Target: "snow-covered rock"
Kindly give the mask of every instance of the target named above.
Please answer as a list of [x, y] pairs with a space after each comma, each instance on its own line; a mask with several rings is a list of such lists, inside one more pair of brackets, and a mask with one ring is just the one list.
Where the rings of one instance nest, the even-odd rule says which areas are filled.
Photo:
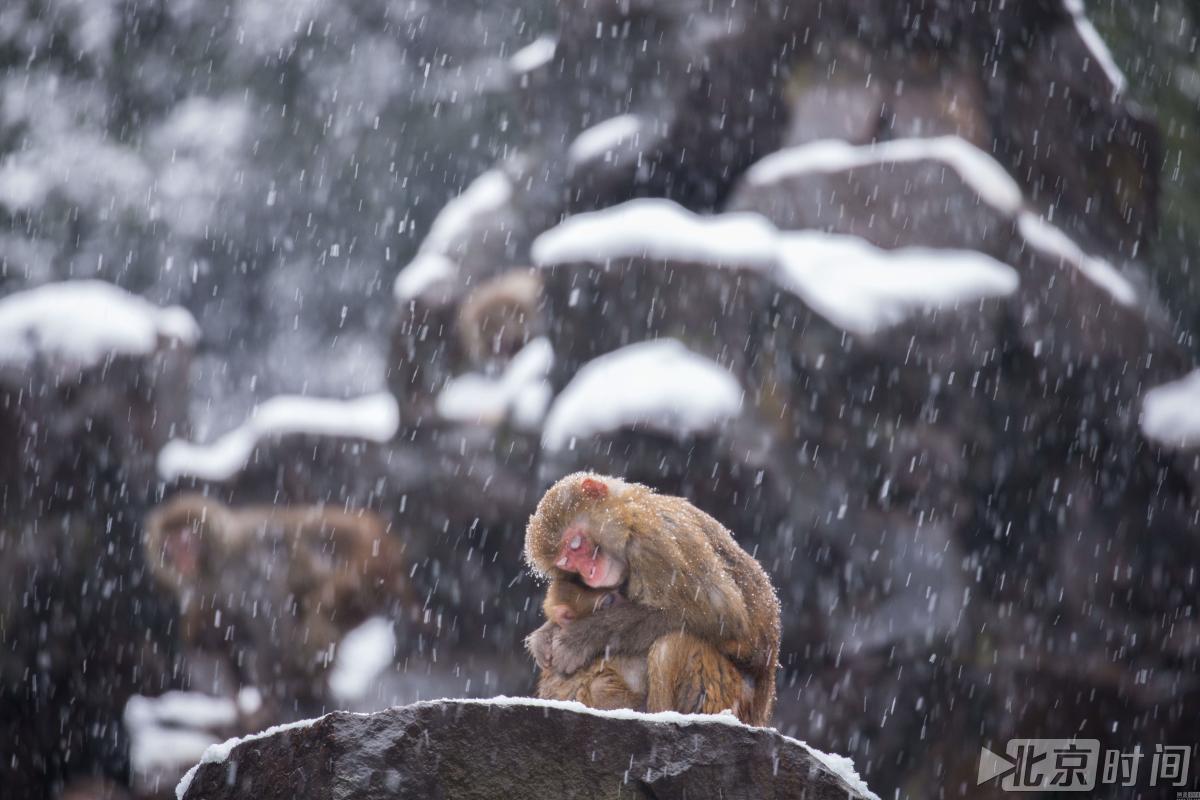
[[[399, 797], [609, 797], [633, 785], [654, 796], [803, 797], [813, 800], [878, 800], [846, 758], [821, 752], [770, 729], [747, 727], [730, 715], [645, 714], [632, 711], [597, 711], [575, 703], [501, 697], [491, 700], [448, 700], [420, 703], [370, 714], [337, 712], [210, 747], [177, 787], [178, 800], [241, 798], [253, 786], [270, 786], [271, 791], [301, 800], [328, 796], [335, 791], [366, 800]], [[318, 764], [311, 759], [314, 751], [323, 754]]]
[[0, 299], [0, 366], [18, 366], [30, 363], [36, 357], [50, 359], [65, 368], [88, 369], [116, 356], [148, 356], [165, 341], [191, 346], [198, 337], [198, 328], [192, 316], [180, 307], [161, 308], [111, 284], [99, 281], [74, 281], [46, 285]]
[[539, 338], [530, 342], [515, 355], [500, 376], [493, 377], [477, 373], [469, 373], [453, 377], [441, 391], [437, 399], [437, 411], [444, 419], [464, 422], [494, 424], [508, 418], [521, 429], [534, 429], [542, 422], [553, 392], [547, 380], [555, 357], [549, 339]]
[[209, 444], [200, 444], [179, 440], [171, 441], [163, 448], [158, 460], [159, 473], [166, 481], [188, 476], [214, 481], [228, 480], [244, 467], [261, 441], [292, 434], [309, 434], [363, 439], [375, 442], [388, 441], [399, 428], [399, 411], [395, 400], [390, 394], [379, 393], [352, 400], [323, 399], [297, 396], [282, 396], [271, 399], [256, 408], [246, 423]]
[[586, 364], [556, 399], [549, 412], [543, 432], [543, 446], [553, 450], [570, 446], [574, 440], [624, 427], [636, 427], [684, 436], [690, 433], [709, 430], [721, 422], [736, 417], [742, 406], [744, 392], [736, 379], [714, 362], [690, 351], [676, 340], [659, 340], [635, 344], [600, 357]]

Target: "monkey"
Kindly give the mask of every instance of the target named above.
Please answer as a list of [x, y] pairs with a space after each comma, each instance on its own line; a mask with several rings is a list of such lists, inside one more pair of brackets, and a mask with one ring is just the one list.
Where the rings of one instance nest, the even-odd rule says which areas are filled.
[[562, 626], [551, 619], [530, 637], [529, 646], [541, 666], [569, 676], [601, 656], [644, 655], [647, 659], [647, 710], [708, 711], [715, 702], [731, 702], [738, 717], [749, 724], [766, 725], [773, 711], [780, 636], [780, 605], [766, 573], [721, 524], [682, 498], [656, 494], [649, 487], [583, 471], [564, 477], [546, 492], [529, 521], [526, 533], [526, 559], [534, 573], [551, 581], [577, 580], [594, 589], [617, 590], [625, 600]]
[[[622, 655], [599, 660], [569, 675], [543, 668], [538, 679], [537, 696], [544, 699], [576, 700], [590, 707], [601, 709], [645, 709], [647, 695], [647, 658]], [[546, 618], [560, 628], [591, 615], [596, 611], [628, 602], [619, 592], [589, 588], [574, 581], [555, 579], [548, 586], [543, 608]], [[547, 636], [554, 627], [544, 627], [532, 636]], [[530, 651], [541, 652], [543, 645], [530, 643]]]
[[484, 369], [505, 364], [530, 341], [543, 333], [543, 325], [539, 312], [542, 290], [541, 280], [532, 269], [513, 269], [487, 281], [469, 293], [458, 310], [456, 321], [457, 333], [468, 361], [473, 368]]
[[400, 544], [388, 533], [379, 517], [371, 512], [347, 512], [316, 506], [287, 508], [257, 507], [235, 509], [199, 494], [184, 494], [153, 510], [146, 518], [144, 544], [148, 562], [158, 583], [177, 598], [180, 608], [180, 639], [192, 652], [222, 657], [242, 686], [257, 686], [266, 702], [319, 711], [325, 701], [326, 679], [335, 648], [343, 635], [375, 614], [387, 612], [408, 599]]

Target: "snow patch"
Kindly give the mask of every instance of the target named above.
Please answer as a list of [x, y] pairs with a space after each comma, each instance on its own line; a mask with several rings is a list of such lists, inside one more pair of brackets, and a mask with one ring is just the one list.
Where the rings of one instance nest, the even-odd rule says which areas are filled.
[[1133, 286], [1115, 267], [1103, 260], [1085, 253], [1065, 232], [1031, 212], [1024, 212], [1018, 218], [1018, 227], [1021, 234], [1029, 244], [1074, 266], [1090, 280], [1102, 288], [1121, 304], [1131, 306], [1137, 302], [1137, 295]]
[[749, 213], [730, 213], [713, 216], [697, 215], [668, 200], [642, 198], [600, 211], [573, 216], [535, 239], [532, 249], [533, 261], [540, 266], [586, 261], [608, 261], [621, 258], [641, 257], [694, 262], [717, 266], [731, 265], [769, 268], [774, 264], [776, 229], [761, 215]]
[[1200, 447], [1200, 370], [1195, 370], [1182, 378], [1150, 389], [1143, 395], [1140, 428], [1146, 437], [1167, 447], [1182, 449]]
[[634, 344], [599, 357], [584, 365], [555, 401], [546, 420], [541, 444], [548, 449], [559, 449], [573, 445], [573, 440], [631, 425], [636, 425], [680, 435], [709, 430], [715, 425], [737, 415], [742, 407], [743, 391], [738, 381], [714, 362], [689, 350], [676, 340], [664, 339]]
[[588, 161], [601, 157], [609, 158], [620, 145], [631, 139], [635, 141], [646, 123], [638, 116], [633, 114], [626, 114], [608, 119], [581, 132], [568, 147], [568, 157], [570, 161], [577, 163]]
[[1064, 0], [1064, 7], [1071, 14], [1078, 34], [1112, 85], [1114, 94], [1123, 93], [1127, 87], [1126, 78], [1116, 63], [1111, 52], [1086, 14], [1082, 0]]
[[542, 422], [551, 398], [552, 391], [547, 379], [554, 360], [553, 348], [548, 339], [539, 337], [529, 342], [514, 356], [502, 375], [496, 378], [477, 373], [470, 373], [450, 379], [437, 397], [437, 412], [445, 419], [466, 422], [479, 422], [493, 424], [510, 417], [517, 426], [525, 430], [534, 429]]
[[106, 282], [88, 280], [49, 284], [0, 299], [0, 365], [19, 365], [27, 363], [42, 354], [65, 360], [80, 369], [93, 367], [113, 355], [147, 355], [155, 351], [162, 338], [186, 344], [194, 343], [200, 334], [192, 315], [181, 307], [162, 308]]
[[858, 146], [835, 140], [825, 140], [782, 150], [767, 156], [750, 167], [745, 176], [750, 185], [771, 184], [803, 173], [818, 172], [826, 173], [884, 164], [930, 160], [942, 162], [952, 169], [986, 202], [998, 210], [1011, 215], [1015, 214], [1023, 207], [1023, 195], [1017, 183], [1001, 165], [990, 156], [958, 136], [900, 139], [871, 145]]
[[391, 619], [377, 616], [370, 619], [345, 634], [337, 647], [335, 660], [329, 676], [329, 687], [336, 698], [343, 701], [353, 701], [364, 697], [377, 677], [392, 664], [396, 650], [396, 637]]
[[494, 169], [480, 175], [457, 197], [448, 202], [437, 215], [416, 256], [398, 275], [393, 287], [394, 295], [399, 302], [411, 299], [433, 283], [457, 275], [458, 265], [447, 256], [459, 241], [463, 233], [478, 219], [498, 212], [511, 198], [513, 189], [512, 182], [504, 172]]
[[194, 692], [171, 691], [157, 697], [135, 695], [128, 700], [123, 713], [123, 719], [131, 740], [131, 766], [136, 773], [151, 774], [159, 770], [177, 768], [196, 762], [209, 747], [220, 740], [207, 729], [226, 728], [237, 723], [239, 712], [254, 713], [261, 705], [261, 695], [252, 687], [246, 687], [239, 692], [237, 700]]
[[176, 440], [169, 442], [158, 455], [159, 474], [167, 481], [187, 476], [216, 481], [228, 480], [246, 465], [260, 440], [291, 434], [308, 434], [357, 438], [380, 442], [390, 440], [399, 427], [399, 409], [393, 396], [387, 393], [378, 393], [351, 400], [322, 399], [296, 396], [282, 396], [271, 399], [255, 408], [247, 422], [208, 445]]
[[781, 283], [802, 298], [808, 306], [844, 330], [867, 336], [899, 323], [916, 312], [933, 307], [945, 307], [984, 298], [1012, 294], [1020, 283], [1015, 269], [978, 252], [915, 248], [882, 250], [859, 238], [812, 233], [781, 235]]
[[551, 35], [543, 35], [530, 44], [516, 52], [509, 60], [510, 69], [518, 73], [526, 73], [534, 70], [549, 62], [553, 58], [557, 45], [557, 38]]
[[417, 255], [398, 275], [393, 286], [394, 296], [397, 301], [405, 302], [418, 296], [429, 287], [441, 281], [451, 279], [457, 274], [458, 265], [441, 254], [433, 253]]
[[420, 249], [421, 253], [434, 252], [447, 253], [456, 242], [461, 233], [477, 218], [494, 213], [510, 200], [513, 188], [511, 181], [505, 173], [496, 168], [480, 175], [457, 197], [446, 204], [438, 214]]

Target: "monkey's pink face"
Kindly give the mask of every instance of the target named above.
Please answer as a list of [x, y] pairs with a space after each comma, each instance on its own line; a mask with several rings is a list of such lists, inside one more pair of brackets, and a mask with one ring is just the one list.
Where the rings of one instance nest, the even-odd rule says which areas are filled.
[[579, 574], [583, 581], [592, 588], [612, 588], [621, 584], [624, 579], [626, 566], [624, 562], [605, 552], [591, 537], [587, 525], [577, 522], [565, 528], [560, 544], [556, 567], [565, 571]]

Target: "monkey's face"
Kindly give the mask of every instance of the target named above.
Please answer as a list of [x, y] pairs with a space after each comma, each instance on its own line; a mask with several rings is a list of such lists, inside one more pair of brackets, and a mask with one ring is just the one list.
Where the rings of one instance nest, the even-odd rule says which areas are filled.
[[596, 536], [597, 524], [589, 515], [582, 515], [564, 529], [561, 539], [555, 566], [564, 572], [577, 574], [586, 585], [593, 588], [615, 588], [625, 580], [626, 565], [623, 560], [606, 551], [599, 543]]
[[587, 587], [607, 589], [620, 587], [628, 575], [626, 551], [630, 540], [629, 517], [631, 506], [627, 496], [631, 487], [616, 479], [588, 473], [577, 473], [558, 482], [543, 498], [527, 529], [526, 544], [527, 559], [541, 574], [567, 580], [582, 581]]

